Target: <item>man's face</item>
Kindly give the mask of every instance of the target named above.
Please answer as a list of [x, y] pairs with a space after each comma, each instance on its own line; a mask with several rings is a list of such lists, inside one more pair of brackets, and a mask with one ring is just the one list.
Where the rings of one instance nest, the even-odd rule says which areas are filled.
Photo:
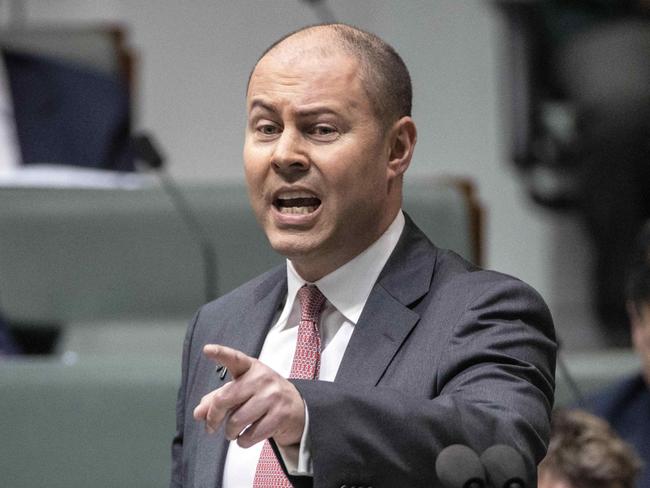
[[250, 199], [254, 210], [273, 248], [290, 259], [305, 280], [314, 281], [337, 268], [361, 252], [379, 237], [391, 222], [399, 208], [389, 190], [394, 176], [388, 168], [389, 144], [364, 90], [357, 60], [341, 51], [325, 56], [309, 49], [309, 43], [319, 41], [305, 39], [300, 51], [287, 47], [266, 56], [259, 62], [251, 78], [247, 98], [248, 120], [243, 154]]
[[571, 484], [567, 481], [550, 473], [546, 470], [540, 470], [538, 480], [538, 488], [573, 488]]
[[632, 326], [632, 338], [634, 347], [642, 362], [646, 382], [650, 385], [650, 303], [644, 302], [638, 311], [633, 305], [629, 307]]

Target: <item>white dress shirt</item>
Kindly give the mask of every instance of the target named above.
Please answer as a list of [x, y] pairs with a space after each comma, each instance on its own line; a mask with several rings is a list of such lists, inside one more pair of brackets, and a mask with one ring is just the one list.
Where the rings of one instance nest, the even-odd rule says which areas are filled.
[[9, 81], [2, 53], [0, 51], [0, 175], [10, 173], [21, 164], [21, 159], [17, 136]]
[[[321, 340], [321, 359], [319, 380], [333, 382], [353, 331], [377, 278], [395, 247], [404, 228], [405, 220], [401, 210], [383, 235], [363, 252], [336, 270], [314, 283], [326, 298], [319, 325]], [[259, 359], [284, 377], [289, 377], [294, 355], [300, 318], [300, 304], [296, 298], [297, 292], [306, 282], [296, 271], [291, 262], [287, 260], [288, 291], [285, 303], [277, 319], [267, 335]], [[233, 440], [229, 446], [224, 471], [223, 488], [251, 488], [263, 443], [263, 441], [247, 449], [240, 448]], [[313, 473], [310, 453], [308, 409], [306, 404], [306, 423], [301, 442], [299, 452], [290, 453], [285, 450], [282, 454], [290, 473], [297, 475], [309, 475]]]

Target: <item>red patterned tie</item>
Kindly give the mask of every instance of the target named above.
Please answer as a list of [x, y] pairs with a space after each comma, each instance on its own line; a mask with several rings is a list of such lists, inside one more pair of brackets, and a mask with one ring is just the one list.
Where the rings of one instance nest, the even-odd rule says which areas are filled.
[[[297, 340], [290, 377], [298, 379], [314, 379], [318, 377], [320, 365], [320, 337], [318, 326], [321, 311], [325, 302], [325, 298], [315, 285], [305, 285], [299, 290], [297, 295], [301, 305], [301, 318], [298, 330]], [[278, 461], [268, 440], [265, 440], [257, 467], [253, 485], [253, 488], [292, 488], [291, 484], [285, 475]]]

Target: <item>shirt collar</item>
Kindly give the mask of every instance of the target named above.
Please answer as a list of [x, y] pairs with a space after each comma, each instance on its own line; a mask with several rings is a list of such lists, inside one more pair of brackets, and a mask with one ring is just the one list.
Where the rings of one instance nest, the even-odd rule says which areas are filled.
[[[314, 283], [333, 306], [349, 321], [356, 325], [367, 300], [380, 273], [398, 242], [405, 224], [405, 219], [401, 209], [391, 224], [381, 237], [365, 250], [350, 261]], [[292, 308], [298, 289], [307, 283], [297, 272], [290, 260], [287, 260], [287, 281], [288, 287], [287, 300], [282, 315], [288, 314]]]

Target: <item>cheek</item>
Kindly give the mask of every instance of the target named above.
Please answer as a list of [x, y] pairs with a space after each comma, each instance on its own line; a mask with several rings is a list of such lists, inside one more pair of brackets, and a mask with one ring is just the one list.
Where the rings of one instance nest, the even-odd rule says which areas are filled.
[[332, 181], [332, 185], [339, 189], [346, 188], [348, 192], [352, 189], [359, 192], [379, 190], [378, 185], [382, 185], [387, 176], [386, 166], [381, 159], [381, 155], [375, 146], [359, 144], [353, 147], [329, 155], [325, 164], [321, 166], [325, 177]]
[[264, 175], [259, 165], [251, 164], [250, 160], [245, 160], [244, 169], [248, 196], [252, 209], [259, 218], [264, 205]]
[[261, 165], [266, 160], [269, 150], [267, 146], [261, 145], [254, 140], [252, 136], [246, 135], [244, 142], [242, 155], [245, 167], [247, 166], [256, 167]]
[[266, 169], [262, 158], [258, 152], [251, 150], [244, 150], [244, 172], [247, 183], [251, 191], [259, 190], [259, 188], [263, 182], [266, 171]]
[[633, 334], [632, 336], [635, 347], [639, 353], [644, 355], [650, 358], [650, 332], [647, 327], [642, 327], [637, 324], [633, 330]]
[[642, 346], [646, 351], [647, 354], [650, 353], [650, 329], [647, 325], [641, 333], [641, 342]]

